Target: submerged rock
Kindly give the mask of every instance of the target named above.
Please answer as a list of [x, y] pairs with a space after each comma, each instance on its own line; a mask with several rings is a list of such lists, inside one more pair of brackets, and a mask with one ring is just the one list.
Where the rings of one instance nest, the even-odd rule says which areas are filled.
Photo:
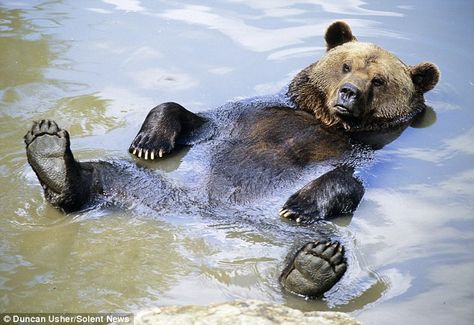
[[198, 306], [194, 305], [186, 306], [170, 306], [157, 308], [149, 311], [143, 311], [138, 314], [135, 319], [135, 324], [150, 324], [185, 325], [189, 324], [196, 325], [201, 324], [209, 325], [216, 324], [249, 325], [256, 324], [260, 325], [271, 324], [305, 324], [328, 325], [359, 325], [363, 324], [346, 314], [338, 312], [304, 312], [281, 305], [253, 300], [247, 301], [238, 301], [221, 303], [204, 306]]

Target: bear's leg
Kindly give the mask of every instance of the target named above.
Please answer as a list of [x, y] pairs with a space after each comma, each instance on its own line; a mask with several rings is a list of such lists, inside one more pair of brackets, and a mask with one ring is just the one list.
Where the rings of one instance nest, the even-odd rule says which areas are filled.
[[161, 158], [165, 154], [170, 153], [174, 148], [176, 144], [188, 137], [197, 129], [205, 123], [205, 119], [187, 110], [179, 104], [170, 102], [161, 104], [152, 109], [147, 116], [141, 128], [129, 148], [129, 152], [141, 159], [150, 159]]
[[290, 262], [280, 276], [280, 282], [284, 289], [292, 293], [309, 298], [314, 298], [319, 297], [335, 285], [343, 275], [347, 269], [347, 265], [344, 256], [344, 249], [342, 245], [337, 242], [332, 242], [318, 241], [305, 244], [292, 258]]
[[290, 197], [279, 211], [280, 216], [294, 220], [298, 222], [306, 222], [318, 219], [325, 219], [351, 213], [356, 209], [364, 193], [364, 188], [360, 180], [353, 176], [353, 168], [344, 166], [341, 166], [321, 176], [315, 180], [309, 183]]
[[91, 194], [92, 170], [81, 168], [80, 164], [76, 162], [70, 149], [69, 133], [65, 130], [61, 130], [54, 121], [43, 120], [34, 123], [31, 129], [24, 137], [28, 161], [36, 174], [44, 190], [45, 196], [52, 205], [61, 209], [67, 212], [80, 209], [89, 199]]

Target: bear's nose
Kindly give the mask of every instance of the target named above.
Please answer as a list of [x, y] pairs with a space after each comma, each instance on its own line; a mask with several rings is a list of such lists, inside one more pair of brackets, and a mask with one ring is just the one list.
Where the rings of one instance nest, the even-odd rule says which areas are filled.
[[335, 107], [337, 113], [343, 116], [359, 117], [361, 113], [360, 108], [360, 103], [362, 95], [361, 91], [358, 87], [351, 83], [346, 83], [341, 86], [338, 93], [337, 100]]
[[340, 91], [340, 96], [343, 101], [353, 101], [357, 100], [360, 96], [361, 91], [354, 85], [350, 83], [346, 83], [341, 86]]

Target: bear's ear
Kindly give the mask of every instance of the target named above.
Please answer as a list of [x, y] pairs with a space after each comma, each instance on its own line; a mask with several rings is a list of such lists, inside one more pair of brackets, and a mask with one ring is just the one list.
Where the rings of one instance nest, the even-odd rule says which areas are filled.
[[337, 46], [348, 42], [357, 40], [355, 36], [353, 36], [350, 26], [346, 23], [342, 21], [336, 21], [329, 26], [326, 32], [325, 37], [326, 42], [327, 50], [328, 51]]
[[428, 62], [424, 62], [410, 67], [410, 73], [411, 77], [416, 89], [424, 93], [434, 88], [434, 86], [439, 82], [440, 72], [437, 66], [432, 63]]

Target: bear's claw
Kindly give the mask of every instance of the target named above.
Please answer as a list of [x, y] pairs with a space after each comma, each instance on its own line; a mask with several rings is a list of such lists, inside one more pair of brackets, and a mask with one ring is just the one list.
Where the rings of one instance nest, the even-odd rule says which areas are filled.
[[306, 218], [295, 211], [289, 207], [285, 207], [285, 206], [279, 210], [279, 213], [280, 217], [293, 220], [297, 222], [297, 223], [301, 223], [304, 221], [306, 221]]
[[165, 154], [171, 152], [175, 146], [174, 141], [175, 135], [169, 138], [171, 139], [167, 141], [163, 139], [167, 137], [164, 134], [160, 135], [153, 132], [153, 133], [148, 136], [142, 136], [141, 131], [136, 137], [132, 143], [129, 148], [129, 152], [133, 155], [141, 159], [148, 160], [148, 159], [153, 160], [157, 158], [163, 158]]

